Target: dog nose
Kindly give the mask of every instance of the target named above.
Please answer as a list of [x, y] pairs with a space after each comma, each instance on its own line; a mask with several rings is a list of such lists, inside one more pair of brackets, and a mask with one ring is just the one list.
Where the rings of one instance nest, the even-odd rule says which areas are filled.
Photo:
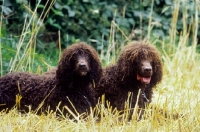
[[83, 68], [84, 67], [86, 67], [86, 64], [84, 62], [80, 62], [82, 63], [79, 63], [79, 66]]
[[147, 72], [151, 72], [152, 71], [152, 67], [148, 66], [146, 66], [145, 68], [144, 66], [144, 71]]

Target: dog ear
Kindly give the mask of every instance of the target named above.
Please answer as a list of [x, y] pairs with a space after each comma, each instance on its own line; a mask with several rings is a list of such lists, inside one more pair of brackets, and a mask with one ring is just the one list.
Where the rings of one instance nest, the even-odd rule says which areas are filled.
[[132, 73], [134, 72], [135, 68], [136, 67], [135, 62], [137, 58], [136, 59], [136, 55], [132, 55], [134, 54], [133, 51], [129, 52], [129, 55], [126, 51], [125, 49], [124, 52], [123, 50], [119, 57], [117, 63], [118, 66], [117, 67], [120, 74], [121, 72], [121, 74], [117, 76], [121, 76], [121, 78], [126, 79], [123, 77], [128, 77], [128, 78], [133, 75]]
[[155, 46], [149, 45], [149, 50], [148, 48], [149, 53], [149, 57], [150, 57], [152, 61], [153, 59], [153, 74], [150, 85], [153, 87], [157, 84], [162, 80], [163, 73], [163, 69], [161, 56], [159, 51], [157, 50]]
[[162, 63], [161, 60], [155, 60], [153, 63], [153, 74], [152, 78], [151, 85], [154, 86], [159, 83], [162, 79], [163, 71], [162, 67]]
[[59, 61], [58, 68], [56, 72], [56, 79], [57, 85], [65, 89], [70, 87], [70, 82], [72, 82], [73, 78], [73, 74], [72, 70], [73, 71], [71, 62], [72, 54], [71, 52], [67, 52], [67, 51], [66, 49], [63, 53], [61, 60]]
[[91, 67], [90, 74], [90, 80], [93, 84], [94, 87], [95, 85], [99, 80], [102, 74], [102, 68], [100, 60], [98, 59], [99, 58], [92, 55], [88, 56], [90, 57], [90, 69]]

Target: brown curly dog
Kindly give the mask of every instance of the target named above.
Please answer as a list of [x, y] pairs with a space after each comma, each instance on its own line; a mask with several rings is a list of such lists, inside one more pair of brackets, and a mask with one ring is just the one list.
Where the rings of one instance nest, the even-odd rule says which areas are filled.
[[20, 103], [20, 109], [23, 110], [28, 111], [29, 104], [34, 111], [44, 99], [44, 104], [42, 108], [46, 110], [48, 106], [52, 110], [56, 110], [59, 103], [60, 103], [59, 108], [65, 113], [67, 109], [63, 109], [63, 106], [67, 106], [72, 112], [78, 111], [76, 112], [82, 113], [87, 111], [96, 104], [94, 87], [98, 82], [102, 74], [102, 69], [101, 64], [96, 51], [90, 46], [83, 42], [78, 43], [74, 44], [63, 51], [63, 55], [58, 65], [57, 69], [53, 69], [52, 73], [43, 75], [33, 74], [22, 72], [10, 73], [0, 78], [0, 104], [5, 104], [0, 106], [0, 109], [4, 109], [6, 108], [11, 109], [16, 103], [16, 95], [18, 94], [22, 96]]
[[[129, 101], [129, 108], [134, 108], [136, 104], [138, 95], [138, 104], [139, 108], [145, 108], [145, 102], [151, 102], [153, 90], [151, 89], [154, 87], [161, 81], [162, 77], [162, 64], [160, 55], [157, 49], [153, 46], [149, 44], [140, 42], [133, 42], [124, 47], [124, 48], [115, 64], [104, 69], [103, 75], [99, 82], [98, 88], [96, 89], [97, 97], [101, 97], [102, 94], [105, 94], [105, 99], [109, 101], [111, 106], [120, 110], [125, 110], [125, 102], [127, 101], [129, 92], [132, 92], [132, 96], [130, 96]], [[139, 93], [140, 90], [140, 95]]]

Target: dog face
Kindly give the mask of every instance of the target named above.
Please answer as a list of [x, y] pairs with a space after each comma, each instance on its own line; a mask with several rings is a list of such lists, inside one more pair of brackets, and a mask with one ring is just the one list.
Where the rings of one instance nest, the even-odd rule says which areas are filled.
[[81, 54], [74, 54], [72, 58], [73, 71], [76, 75], [81, 76], [85, 76], [89, 73], [90, 69], [89, 63], [90, 64], [88, 56]]
[[149, 84], [151, 80], [151, 78], [153, 74], [152, 62], [149, 60], [143, 60], [141, 61], [136, 61], [136, 65], [135, 63], [137, 71], [136, 75], [137, 79], [137, 80], [144, 84]]

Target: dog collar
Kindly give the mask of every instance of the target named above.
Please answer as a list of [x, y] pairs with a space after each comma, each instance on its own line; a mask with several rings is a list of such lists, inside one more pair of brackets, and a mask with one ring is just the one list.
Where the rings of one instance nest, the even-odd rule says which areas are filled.
[[83, 96], [90, 107], [91, 107], [91, 104], [86, 96], [83, 95]]
[[146, 101], [147, 102], [149, 103], [150, 102], [148, 98], [147, 99], [146, 95], [144, 91], [141, 91], [141, 94], [142, 96]]
[[80, 95], [82, 95], [85, 100], [90, 107], [92, 106], [90, 102], [87, 97], [83, 94], [79, 92], [77, 93]]

